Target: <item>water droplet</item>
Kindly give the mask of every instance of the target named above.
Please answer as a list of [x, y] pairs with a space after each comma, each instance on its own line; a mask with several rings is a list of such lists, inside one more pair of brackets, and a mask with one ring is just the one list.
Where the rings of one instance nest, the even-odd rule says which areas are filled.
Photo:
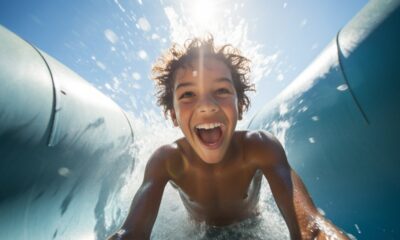
[[348, 85], [346, 84], [341, 84], [343, 85], [339, 85], [337, 88], [337, 90], [342, 91], [344, 91], [348, 89]]
[[313, 116], [311, 119], [314, 121], [319, 121], [319, 117], [317, 116]]
[[288, 107], [286, 103], [282, 103], [279, 107], [279, 112], [281, 116], [285, 115], [288, 111]]
[[318, 212], [322, 215], [325, 216], [325, 211], [320, 208], [317, 208]]
[[355, 227], [359, 235], [360, 234], [362, 233], [358, 225], [359, 224], [354, 224]]
[[66, 177], [70, 174], [70, 170], [69, 169], [65, 167], [62, 167], [58, 169], [58, 174], [62, 176]]
[[140, 29], [144, 31], [149, 31], [151, 28], [151, 26], [147, 19], [143, 17], [141, 17], [138, 21], [137, 23]]
[[304, 112], [308, 110], [308, 108], [309, 107], [306, 106], [302, 107], [302, 108], [297, 111], [299, 112]]
[[119, 39], [117, 35], [110, 29], [106, 29], [104, 32], [104, 34], [107, 40], [113, 44], [116, 44], [117, 43]]
[[135, 73], [132, 73], [132, 78], [135, 80], [140, 80], [141, 79], [141, 75], [137, 72], [133, 72]]
[[146, 52], [147, 51], [141, 50], [138, 52], [138, 55], [141, 59], [146, 60], [148, 56]]

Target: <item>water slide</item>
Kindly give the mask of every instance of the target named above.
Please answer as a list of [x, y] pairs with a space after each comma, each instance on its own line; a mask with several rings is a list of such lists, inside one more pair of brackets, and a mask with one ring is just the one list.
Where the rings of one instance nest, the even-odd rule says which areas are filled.
[[400, 196], [400, 157], [399, 153], [400, 119], [400, 71], [398, 59], [400, 52], [400, 1], [371, 1], [345, 26], [312, 64], [275, 99], [264, 106], [252, 120], [249, 129], [266, 129], [283, 139], [288, 158], [293, 168], [300, 174], [318, 207], [322, 209], [331, 220], [361, 239], [400, 239], [400, 227], [398, 219]]
[[73, 72], [54, 59], [18, 37], [4, 28], [0, 27], [0, 159], [0, 239], [36, 239], [40, 240], [51, 239], [94, 239], [93, 232], [98, 239], [104, 239], [107, 234], [104, 213], [107, 201], [124, 186], [124, 173], [134, 170], [134, 159], [129, 150], [134, 138], [130, 122], [123, 110], [115, 103]]
[[[284, 145], [291, 164], [305, 182], [317, 206], [336, 224], [357, 239], [400, 239], [400, 227], [397, 218], [400, 199], [400, 158], [398, 153], [400, 129], [400, 71], [397, 61], [400, 51], [400, 1], [372, 0], [343, 28], [313, 63], [275, 99], [264, 106], [250, 122], [248, 129], [266, 129], [279, 137]], [[83, 79], [53, 58], [0, 25], [0, 239], [103, 239], [117, 228], [127, 213], [111, 206], [120, 204], [118, 196], [124, 191], [127, 179], [135, 169], [136, 155], [131, 144], [141, 139], [134, 139], [133, 122], [126, 112]]]

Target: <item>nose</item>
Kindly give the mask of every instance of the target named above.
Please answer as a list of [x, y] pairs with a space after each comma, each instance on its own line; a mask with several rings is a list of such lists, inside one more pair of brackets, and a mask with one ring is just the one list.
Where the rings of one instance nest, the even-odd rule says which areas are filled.
[[210, 113], [217, 112], [218, 110], [218, 106], [216, 100], [211, 96], [208, 95], [204, 96], [200, 99], [199, 100], [197, 108], [200, 113]]

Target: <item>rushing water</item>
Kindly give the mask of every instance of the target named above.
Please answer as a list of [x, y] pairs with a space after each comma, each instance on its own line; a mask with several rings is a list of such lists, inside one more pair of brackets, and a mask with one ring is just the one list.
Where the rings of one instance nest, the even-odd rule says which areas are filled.
[[[191, 220], [181, 201], [178, 192], [169, 184], [167, 184], [163, 197], [157, 219], [154, 226], [152, 234], [152, 239], [251, 239], [288, 239], [288, 231], [285, 223], [276, 205], [267, 182], [264, 179], [262, 184], [261, 195], [259, 204], [261, 212], [259, 217], [255, 219], [250, 219], [226, 228], [221, 233], [210, 236], [207, 230], [209, 228], [203, 223], [197, 223]], [[136, 159], [135, 168], [131, 175], [126, 178], [126, 185], [119, 194], [112, 199], [120, 199], [109, 203], [112, 205], [105, 207], [109, 209], [115, 208], [116, 212], [118, 207], [128, 206], [122, 209], [123, 213], [121, 216], [126, 216], [130, 202], [141, 183], [143, 176], [145, 166], [149, 157], [158, 146], [169, 143], [182, 136], [181, 132], [178, 128], [174, 128], [160, 116], [153, 113], [148, 113], [146, 120], [135, 118], [132, 114], [135, 137], [135, 142], [132, 148], [132, 155]]]

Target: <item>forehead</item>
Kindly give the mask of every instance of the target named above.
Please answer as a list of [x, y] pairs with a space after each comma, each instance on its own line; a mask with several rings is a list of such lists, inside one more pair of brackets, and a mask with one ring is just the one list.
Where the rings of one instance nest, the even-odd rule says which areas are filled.
[[226, 78], [232, 81], [232, 75], [230, 70], [226, 64], [222, 61], [211, 57], [205, 57], [202, 62], [198, 59], [193, 60], [184, 67], [179, 68], [176, 72], [175, 79], [175, 85], [180, 82], [198, 78], [202, 75], [212, 79], [213, 78], [217, 79], [222, 78]]

